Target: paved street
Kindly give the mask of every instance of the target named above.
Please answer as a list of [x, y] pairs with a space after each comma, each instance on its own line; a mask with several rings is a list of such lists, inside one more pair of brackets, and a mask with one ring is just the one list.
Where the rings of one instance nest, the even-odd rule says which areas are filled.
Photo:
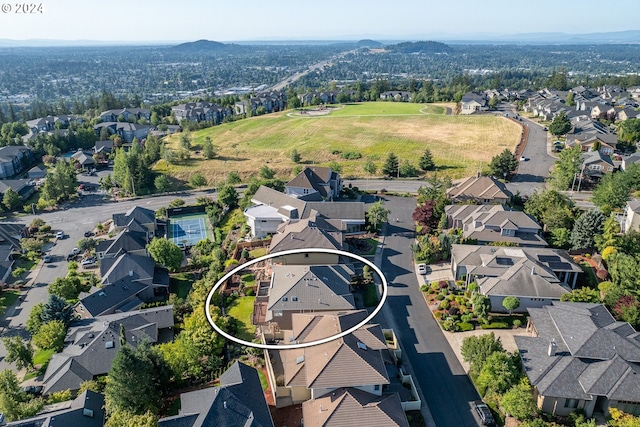
[[391, 210], [390, 218], [399, 218], [398, 224], [393, 219], [387, 227], [381, 268], [390, 284], [389, 289], [389, 296], [382, 310], [384, 317], [378, 316], [377, 321], [394, 329], [403, 346], [403, 356], [409, 359], [417, 381], [437, 426], [478, 426], [468, 402], [479, 398], [476, 391], [436, 322], [433, 318], [419, 290], [410, 247], [414, 239], [412, 213], [415, 208], [415, 199], [387, 196], [384, 207]]

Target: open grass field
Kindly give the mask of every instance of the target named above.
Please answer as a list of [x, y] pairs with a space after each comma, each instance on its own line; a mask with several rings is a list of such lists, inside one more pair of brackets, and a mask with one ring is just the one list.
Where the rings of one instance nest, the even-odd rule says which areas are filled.
[[[163, 159], [155, 165], [157, 171], [166, 173], [186, 182], [197, 170], [208, 179], [210, 185], [216, 185], [225, 179], [228, 171], [237, 171], [243, 179], [255, 176], [262, 165], [266, 164], [282, 178], [289, 179], [295, 166], [290, 157], [290, 151], [295, 148], [302, 157], [302, 164], [328, 165], [332, 162], [338, 162], [342, 168], [342, 177], [366, 177], [363, 167], [367, 159], [373, 161], [379, 172], [389, 152], [394, 152], [402, 162], [409, 160], [415, 167], [426, 147], [431, 150], [440, 173], [456, 178], [472, 175], [481, 167], [486, 167], [491, 158], [506, 148], [513, 149], [519, 140], [521, 129], [519, 125], [507, 119], [488, 115], [476, 116], [447, 116], [444, 109], [453, 105], [426, 105], [406, 103], [374, 102], [346, 105], [323, 116], [313, 117], [290, 111], [251, 118], [194, 132], [192, 145], [196, 151], [208, 135], [218, 149], [218, 158], [207, 160], [193, 152], [191, 160], [179, 165], [168, 165]], [[344, 160], [339, 153], [358, 152], [362, 157], [356, 160]], [[166, 140], [169, 147], [178, 148], [179, 136], [175, 135]]]

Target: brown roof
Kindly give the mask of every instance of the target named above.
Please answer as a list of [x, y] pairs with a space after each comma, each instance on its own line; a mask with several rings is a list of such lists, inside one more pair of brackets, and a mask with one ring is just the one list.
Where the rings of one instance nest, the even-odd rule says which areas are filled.
[[317, 167], [306, 167], [295, 177], [286, 184], [287, 187], [292, 187], [313, 189], [318, 192], [324, 197], [328, 196], [327, 188], [331, 177], [331, 169], [326, 167]]
[[510, 191], [506, 189], [505, 185], [493, 177], [482, 176], [478, 177], [471, 177], [464, 180], [457, 185], [448, 189], [447, 192], [447, 196], [451, 199], [476, 199], [480, 200], [501, 198], [499, 199], [508, 199], [513, 195]]
[[395, 426], [408, 427], [408, 421], [402, 408], [400, 399], [397, 393], [383, 396], [378, 396], [353, 388], [340, 388], [314, 400], [305, 401], [302, 406], [304, 423], [306, 427], [336, 427], [362, 425], [375, 426], [386, 426], [391, 427]]
[[[386, 342], [379, 325], [367, 325], [353, 333], [341, 338], [309, 348], [281, 351], [281, 357], [283, 361], [286, 386], [303, 385], [309, 388], [323, 388], [361, 386], [381, 384], [389, 384], [389, 380], [381, 350], [386, 348]], [[307, 331], [306, 338], [307, 343], [313, 337], [321, 336], [325, 337], [339, 333], [344, 329], [339, 317], [349, 316], [347, 323], [355, 321], [354, 312], [344, 311], [344, 312], [316, 314], [293, 314], [293, 318], [300, 316], [325, 317], [330, 321], [310, 319], [317, 331]], [[368, 313], [364, 310], [359, 310], [355, 316], [360, 316], [360, 321], [364, 320]], [[285, 330], [284, 337], [290, 337], [294, 332]]]
[[337, 228], [329, 223], [323, 216], [318, 214], [316, 211], [312, 211], [309, 217], [303, 220], [291, 223], [285, 223], [279, 233], [273, 236], [269, 249], [270, 253], [278, 252], [286, 250], [306, 248], [343, 249], [343, 235]]

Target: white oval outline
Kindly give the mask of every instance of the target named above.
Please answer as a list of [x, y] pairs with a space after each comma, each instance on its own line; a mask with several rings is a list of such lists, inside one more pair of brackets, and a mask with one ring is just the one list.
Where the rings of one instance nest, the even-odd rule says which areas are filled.
[[[205, 311], [207, 319], [217, 333], [232, 341], [241, 345], [260, 349], [273, 350], [283, 350], [304, 348], [326, 343], [345, 336], [355, 331], [369, 322], [380, 311], [388, 296], [388, 283], [382, 271], [372, 262], [363, 257], [344, 251], [332, 249], [309, 248], [287, 250], [265, 255], [241, 265], [226, 274], [214, 285], [207, 298], [205, 304]], [[363, 321], [344, 331], [332, 336], [318, 340], [305, 343], [278, 345], [247, 342], [229, 334], [219, 328], [212, 320], [210, 310], [211, 300], [214, 293], [222, 284], [234, 274], [242, 269], [261, 261], [286, 255], [295, 254], [300, 253], [331, 253], [344, 256], [358, 260], [370, 266], [379, 276], [383, 286], [383, 290], [380, 302], [376, 307]]]

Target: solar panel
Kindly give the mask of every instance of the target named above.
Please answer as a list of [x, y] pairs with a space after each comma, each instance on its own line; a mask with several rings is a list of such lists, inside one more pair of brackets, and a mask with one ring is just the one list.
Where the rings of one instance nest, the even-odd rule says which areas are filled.
[[555, 255], [538, 255], [538, 257], [539, 261], [544, 263], [559, 262], [561, 261], [561, 258], [559, 256]]
[[547, 264], [549, 265], [549, 267], [553, 270], [570, 270], [572, 269], [571, 264], [570, 264], [566, 262], [551, 262]]
[[509, 258], [505, 258], [497, 257], [496, 260], [497, 265], [508, 266], [514, 265], [513, 259]]

